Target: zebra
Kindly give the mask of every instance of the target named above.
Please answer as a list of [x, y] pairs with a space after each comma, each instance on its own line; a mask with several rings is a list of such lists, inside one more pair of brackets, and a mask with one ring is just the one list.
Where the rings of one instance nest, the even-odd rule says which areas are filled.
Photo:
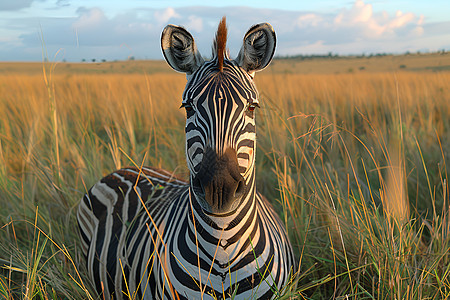
[[268, 201], [255, 190], [255, 156], [256, 142], [255, 111], [259, 104], [258, 94], [253, 80], [255, 72], [264, 69], [272, 60], [276, 44], [275, 32], [270, 24], [264, 23], [252, 26], [245, 35], [242, 47], [236, 59], [230, 59], [226, 49], [227, 30], [225, 16], [219, 23], [213, 47], [213, 58], [206, 62], [198, 51], [192, 35], [182, 27], [167, 24], [161, 35], [161, 47], [167, 63], [175, 70], [186, 74], [187, 82], [181, 106], [186, 110], [186, 160], [190, 172], [189, 181], [184, 181], [167, 171], [151, 167], [125, 168], [114, 172], [97, 182], [82, 198], [77, 214], [82, 250], [86, 258], [87, 272], [97, 291], [105, 299], [269, 299], [279, 296], [283, 289], [293, 278], [296, 267], [293, 251], [283, 224]]

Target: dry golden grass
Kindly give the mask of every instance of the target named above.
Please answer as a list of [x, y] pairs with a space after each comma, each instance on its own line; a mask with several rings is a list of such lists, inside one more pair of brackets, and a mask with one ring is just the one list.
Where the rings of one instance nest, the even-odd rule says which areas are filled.
[[355, 119], [355, 108], [364, 113], [370, 113], [370, 119], [373, 126], [379, 128], [386, 125], [386, 117], [385, 112], [392, 112], [398, 103], [403, 114], [403, 121], [407, 127], [416, 130], [420, 128], [428, 132], [433, 132], [435, 127], [441, 135], [444, 129], [443, 122], [447, 122], [444, 117], [449, 115], [450, 109], [447, 96], [450, 92], [450, 73], [419, 73], [399, 72], [391, 73], [340, 74], [283, 75], [279, 74], [271, 75], [263, 75], [256, 78], [258, 86], [264, 87], [260, 92], [275, 103], [281, 111], [288, 112], [294, 115], [298, 113], [323, 115], [336, 124], [346, 123], [346, 128], [352, 132], [356, 131], [360, 125]]
[[[57, 64], [56, 73], [61, 75], [66, 74], [127, 74], [138, 73], [142, 74], [167, 73], [173, 74], [172, 69], [168, 68], [166, 62], [162, 60], [148, 60], [144, 61], [126, 61], [104, 62], [86, 63], [58, 62]], [[31, 62], [0, 62], [0, 74], [15, 74], [38, 75], [42, 75], [44, 65], [46, 69], [49, 69], [56, 64], [53, 63]]]
[[407, 55], [393, 55], [365, 57], [350, 57], [308, 58], [301, 59], [301, 58], [274, 60], [269, 68], [275, 73], [302, 74], [325, 74], [383, 72], [412, 71], [418, 72], [437, 71], [450, 71], [450, 52], [444, 53], [419, 54]]
[[[411, 71], [417, 72], [450, 71], [450, 52], [440, 53], [401, 55], [371, 56], [373, 57], [353, 57], [295, 58], [288, 59], [282, 58], [275, 58], [263, 74], [320, 74], [361, 73]], [[165, 73], [173, 74], [173, 70], [167, 66], [166, 62], [162, 60], [131, 60], [129, 61], [97, 62], [87, 62], [83, 63], [71, 62], [60, 62], [57, 64], [56, 73], [60, 75], [69, 74], [145, 74]], [[39, 62], [0, 62], [0, 74], [17, 74], [42, 75], [43, 63]], [[53, 63], [45, 63], [46, 68], [49, 69]]]
[[[335, 69], [328, 66], [328, 74], [289, 74], [280, 60], [270, 69], [255, 76], [263, 107], [257, 112], [258, 135], [257, 180], [259, 190], [273, 201], [285, 221], [302, 266], [297, 289], [291, 293], [293, 297], [332, 298], [346, 295], [357, 300], [361, 295], [383, 299], [399, 298], [419, 299], [425, 297], [437, 299], [450, 295], [449, 263], [448, 179], [446, 163], [450, 154], [450, 72], [365, 72], [371, 69], [342, 74], [333, 74]], [[5, 298], [24, 298], [29, 297], [81, 299], [90, 297], [90, 283], [83, 279], [83, 261], [78, 251], [74, 211], [81, 196], [98, 179], [117, 168], [135, 163], [162, 167], [187, 177], [184, 153], [184, 111], [179, 108], [185, 83], [184, 75], [174, 73], [145, 71], [152, 63], [143, 67], [137, 62], [119, 63], [111, 68], [102, 64], [102, 72], [84, 69], [69, 71], [75, 65], [59, 64], [53, 72], [48, 71], [51, 65], [28, 72], [24, 66], [0, 75], [0, 265], [0, 294]], [[37, 234], [36, 227], [48, 235], [48, 240]], [[129, 64], [121, 70], [120, 64]]]

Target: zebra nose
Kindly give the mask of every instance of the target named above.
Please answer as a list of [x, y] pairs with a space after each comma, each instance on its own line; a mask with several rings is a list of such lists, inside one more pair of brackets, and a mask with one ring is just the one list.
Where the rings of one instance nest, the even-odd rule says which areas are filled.
[[225, 213], [231, 211], [239, 203], [238, 201], [245, 195], [245, 184], [244, 179], [240, 173], [236, 152], [233, 148], [229, 148], [219, 157], [213, 149], [208, 148], [204, 153], [201, 167], [197, 177], [205, 196], [205, 201], [207, 202], [212, 213]]

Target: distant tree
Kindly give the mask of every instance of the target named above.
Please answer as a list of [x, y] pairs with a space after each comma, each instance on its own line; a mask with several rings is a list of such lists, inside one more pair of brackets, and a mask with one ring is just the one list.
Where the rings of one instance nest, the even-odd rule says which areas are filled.
[[84, 62], [86, 62], [86, 59], [83, 58], [81, 61]]
[[96, 62], [96, 59], [94, 58], [93, 57], [92, 62]]
[[135, 60], [135, 57], [134, 56], [130, 56], [128, 59], [128, 60], [133, 61]]
[[104, 63], [105, 61], [106, 63], [106, 59], [105, 59], [100, 60]]

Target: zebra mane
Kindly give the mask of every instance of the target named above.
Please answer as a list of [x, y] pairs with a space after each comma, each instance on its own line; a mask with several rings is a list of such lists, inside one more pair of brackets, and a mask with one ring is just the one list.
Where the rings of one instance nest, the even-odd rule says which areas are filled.
[[213, 52], [213, 56], [217, 57], [218, 61], [218, 67], [221, 73], [223, 70], [223, 63], [225, 55], [227, 38], [227, 32], [226, 17], [224, 16], [221, 20], [218, 27], [214, 43]]

